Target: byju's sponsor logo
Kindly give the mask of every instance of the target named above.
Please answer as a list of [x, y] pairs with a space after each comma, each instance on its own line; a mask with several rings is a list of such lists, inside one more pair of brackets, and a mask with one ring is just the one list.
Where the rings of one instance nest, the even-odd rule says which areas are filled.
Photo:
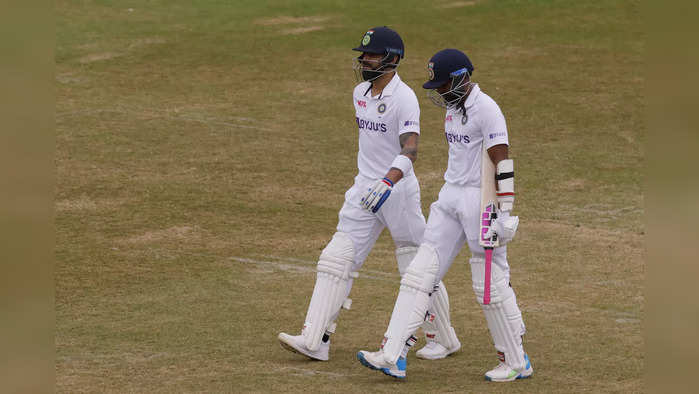
[[380, 123], [363, 119], [356, 117], [356, 120], [359, 130], [376, 131], [384, 133], [387, 132], [387, 125], [384, 123]]
[[459, 143], [468, 144], [470, 141], [470, 137], [467, 135], [456, 134], [447, 132], [445, 132], [445, 136], [448, 142], [451, 143]]
[[419, 122], [417, 121], [409, 121], [411, 120], [404, 122], [404, 127], [411, 126], [419, 126]]
[[489, 134], [489, 138], [492, 139], [499, 137], [504, 137], [508, 134], [505, 132], [499, 132], [497, 133], [491, 133]]

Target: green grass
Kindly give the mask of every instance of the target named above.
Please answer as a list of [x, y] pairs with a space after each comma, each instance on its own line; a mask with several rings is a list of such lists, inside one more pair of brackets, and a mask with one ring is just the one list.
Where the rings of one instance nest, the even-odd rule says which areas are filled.
[[[419, 1], [388, 2], [167, 2], [59, 1], [56, 6], [56, 391], [254, 391], [387, 392], [391, 391], [634, 392], [643, 390], [643, 219], [643, 34], [637, 1], [514, 1], [438, 2], [433, 5]], [[399, 74], [417, 92], [422, 109], [420, 151], [416, 171], [421, 183], [424, 213], [437, 196], [446, 162], [442, 111], [430, 104], [421, 88], [428, 58], [440, 48], [455, 47], [467, 51], [476, 66], [475, 78], [506, 114], [517, 172], [517, 213], [522, 219], [517, 241], [509, 248], [514, 282], [528, 329], [525, 345], [536, 368], [535, 378], [508, 385], [485, 384], [481, 374], [495, 364], [484, 318], [473, 297], [465, 249], [445, 279], [451, 298], [452, 319], [464, 348], [458, 355], [435, 363], [410, 359], [408, 380], [399, 385], [360, 366], [354, 357], [357, 350], [377, 347], [388, 321], [398, 287], [392, 242], [383, 234], [364, 268], [394, 274], [388, 282], [360, 277], [352, 291], [353, 310], [341, 315], [328, 363], [309, 363], [278, 348], [276, 333], [299, 331], [313, 286], [313, 262], [334, 232], [339, 208], [356, 172], [356, 132], [350, 96], [352, 87], [351, 52], [367, 28], [387, 24], [401, 33], [407, 52]], [[292, 29], [319, 27], [303, 34]]]

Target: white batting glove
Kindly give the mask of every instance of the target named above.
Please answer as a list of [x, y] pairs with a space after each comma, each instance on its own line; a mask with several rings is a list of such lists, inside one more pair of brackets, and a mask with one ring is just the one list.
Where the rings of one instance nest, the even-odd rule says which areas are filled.
[[392, 191], [393, 186], [393, 182], [387, 178], [385, 178], [376, 181], [367, 191], [361, 199], [361, 206], [366, 209], [374, 213], [376, 213], [389, 196]]
[[494, 219], [488, 231], [484, 236], [486, 238], [490, 238], [495, 234], [497, 234], [499, 240], [499, 244], [502, 246], [511, 241], [514, 237], [518, 226], [519, 220], [518, 216], [510, 216], [509, 211], [498, 211], [498, 215], [496, 219]]

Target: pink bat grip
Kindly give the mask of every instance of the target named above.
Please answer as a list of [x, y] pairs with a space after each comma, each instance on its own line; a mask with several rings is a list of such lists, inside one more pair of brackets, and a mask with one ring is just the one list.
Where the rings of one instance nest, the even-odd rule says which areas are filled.
[[485, 272], [484, 285], [483, 304], [487, 306], [490, 302], [491, 282], [491, 272], [492, 258], [493, 248], [489, 247], [485, 249]]

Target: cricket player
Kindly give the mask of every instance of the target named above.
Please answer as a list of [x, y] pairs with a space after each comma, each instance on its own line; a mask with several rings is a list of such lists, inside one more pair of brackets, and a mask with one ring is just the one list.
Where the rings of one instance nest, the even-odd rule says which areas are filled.
[[[367, 30], [355, 51], [361, 52], [354, 65], [355, 73], [361, 81], [354, 89], [353, 98], [359, 135], [358, 172], [353, 185], [345, 194], [345, 202], [339, 213], [337, 231], [321, 254], [317, 266], [317, 276], [301, 335], [294, 336], [284, 333], [277, 335], [282, 348], [304, 355], [311, 359], [327, 361], [329, 357], [330, 335], [335, 331], [337, 318], [342, 307], [348, 310], [352, 302], [348, 297], [354, 279], [381, 232], [387, 227], [395, 243], [398, 267], [402, 276], [415, 255], [423, 239], [425, 220], [421, 209], [419, 184], [413, 170], [413, 163], [417, 157], [420, 112], [418, 101], [412, 89], [402, 82], [396, 71], [400, 61], [404, 56], [404, 45], [398, 33], [385, 26]], [[443, 283], [435, 282], [433, 302], [430, 306], [431, 319], [423, 328], [428, 338], [428, 345], [420, 351], [423, 358], [432, 359], [442, 358], [458, 350], [461, 346], [450, 323], [448, 297]]]
[[[513, 161], [508, 158], [508, 133], [504, 116], [495, 101], [481, 90], [471, 79], [474, 68], [468, 57], [461, 50], [445, 49], [435, 54], [428, 63], [429, 80], [423, 86], [437, 105], [446, 108], [445, 136], [449, 146], [448, 166], [444, 176], [445, 181], [437, 201], [432, 204], [423, 243], [401, 279], [399, 292], [381, 350], [374, 352], [360, 351], [357, 356], [363, 365], [398, 378], [404, 378], [406, 373], [406, 354], [415, 340], [412, 334], [422, 324], [436, 285], [447, 272], [459, 250], [467, 243], [471, 253], [470, 262], [474, 293], [482, 308], [498, 355], [499, 365], [484, 374], [487, 380], [501, 382], [530, 377], [534, 371], [522, 344], [525, 327], [510, 280], [506, 246], [497, 247], [493, 252], [491, 278], [490, 301], [484, 305], [485, 271], [485, 249], [480, 246], [481, 160], [491, 160], [495, 166], [497, 189], [497, 217], [483, 236], [489, 239], [496, 234], [502, 246], [513, 238], [518, 224], [518, 217], [510, 215], [514, 201], [514, 180]], [[487, 151], [487, 157], [483, 157], [483, 146]]]

